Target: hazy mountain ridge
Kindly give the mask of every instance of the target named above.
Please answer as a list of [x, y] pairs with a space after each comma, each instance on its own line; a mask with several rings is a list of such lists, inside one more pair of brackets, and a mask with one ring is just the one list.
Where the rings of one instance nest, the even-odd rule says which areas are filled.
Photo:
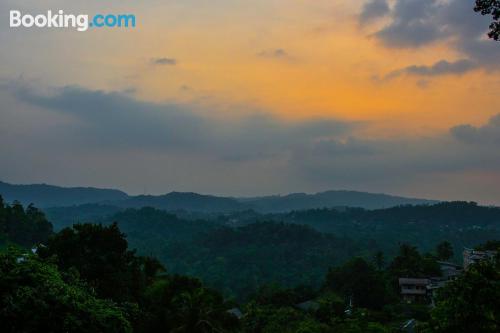
[[89, 187], [62, 187], [44, 184], [20, 185], [14, 185], [0, 181], [0, 193], [6, 202], [11, 202], [16, 200], [25, 205], [33, 203], [38, 207], [67, 206], [78, 205], [108, 201], [124, 200], [129, 197], [126, 193], [119, 190], [107, 189], [101, 189]]
[[411, 205], [434, 204], [439, 201], [423, 199], [408, 198], [383, 194], [354, 191], [341, 190], [335, 191], [331, 190], [314, 194], [297, 193], [281, 196], [273, 196], [250, 198], [241, 200], [255, 210], [263, 212], [283, 212], [295, 210], [303, 210], [320, 208], [341, 207], [356, 207], [368, 209], [377, 209], [393, 207], [403, 205]]
[[167, 194], [158, 196], [148, 195], [144, 195], [129, 197], [128, 199], [119, 201], [109, 202], [107, 203], [123, 208], [132, 208], [151, 207], [159, 209], [171, 211], [176, 210], [207, 212], [224, 212], [239, 211], [247, 209], [245, 205], [232, 198], [214, 196], [210, 195], [206, 195], [190, 192], [171, 192]]
[[124, 208], [139, 208], [147, 206], [165, 210], [181, 210], [197, 212], [232, 212], [250, 210], [266, 213], [273, 213], [322, 208], [343, 207], [358, 207], [368, 209], [376, 209], [393, 207], [403, 205], [412, 205], [433, 204], [438, 202], [433, 200], [410, 198], [381, 194], [345, 190], [320, 192], [315, 194], [296, 193], [280, 196], [267, 196], [248, 198], [238, 198], [207, 195], [190, 192], [173, 192], [163, 195], [146, 195], [132, 196], [118, 190], [79, 187], [68, 188], [42, 184], [38, 185], [16, 185], [0, 182], [0, 193], [8, 203], [16, 199], [24, 204], [34, 203], [37, 207], [60, 207], [90, 204], [99, 204]]

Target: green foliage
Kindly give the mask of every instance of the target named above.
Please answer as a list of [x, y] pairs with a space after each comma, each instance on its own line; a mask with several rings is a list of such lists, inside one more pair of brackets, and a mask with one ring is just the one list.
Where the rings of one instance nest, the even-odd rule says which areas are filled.
[[497, 259], [496, 263], [487, 261], [474, 265], [457, 279], [448, 283], [438, 294], [435, 308], [432, 312], [431, 328], [433, 332], [440, 333], [467, 333], [471, 332], [482, 333], [492, 333], [500, 331], [500, 264]]
[[[0, 256], [0, 331], [5, 332], [190, 332], [351, 332], [386, 333], [410, 318], [420, 320], [418, 328], [438, 333], [459, 332], [497, 332], [500, 292], [498, 263], [487, 263], [474, 266], [462, 276], [448, 284], [438, 296], [430, 321], [428, 306], [400, 304], [397, 295], [397, 277], [426, 277], [440, 275], [437, 259], [448, 259], [452, 254], [453, 235], [461, 229], [464, 237], [474, 230], [497, 230], [498, 211], [468, 203], [455, 203], [427, 207], [402, 207], [380, 211], [350, 210], [343, 211], [321, 210], [270, 216], [294, 223], [255, 222], [255, 214], [246, 213], [254, 222], [236, 228], [220, 225], [226, 218], [185, 219], [151, 208], [123, 211], [97, 225], [78, 225], [64, 229], [51, 237], [39, 248], [38, 255], [25, 254], [11, 250]], [[376, 236], [405, 228], [416, 235], [434, 232], [452, 235], [450, 242], [435, 242], [437, 255], [421, 254], [416, 246], [403, 244], [385, 269], [385, 257], [378, 242], [392, 237], [365, 242], [361, 250], [357, 242], [316, 231], [310, 227], [296, 224], [303, 221], [320, 228], [335, 230], [356, 230]], [[220, 293], [204, 286], [200, 280], [184, 276], [166, 274], [163, 265], [155, 258], [139, 256], [130, 249], [123, 230], [140, 253], [155, 254], [169, 267], [169, 272], [194, 275], [226, 294], [252, 300], [243, 307], [244, 317], [240, 320], [226, 311], [237, 305], [226, 302]], [[43, 225], [47, 221], [35, 207], [7, 206], [1, 203], [0, 222], [6, 236], [5, 226], [28, 222]], [[499, 241], [490, 241], [477, 249], [494, 250], [499, 249]], [[373, 264], [354, 256], [359, 254], [373, 258]], [[467, 222], [476, 221], [477, 229], [467, 229]], [[29, 229], [25, 244], [29, 243], [35, 229]], [[324, 288], [316, 290], [324, 278]], [[354, 308], [348, 307], [351, 298]], [[119, 224], [111, 223], [116, 218]]]
[[69, 275], [81, 278], [90, 289], [94, 290], [97, 296], [117, 302], [129, 320], [135, 332], [157, 332], [161, 331], [180, 332], [231, 332], [238, 328], [238, 320], [226, 311], [229, 307], [220, 294], [203, 286], [199, 280], [180, 276], [158, 275], [166, 269], [154, 258], [137, 256], [134, 251], [128, 250], [127, 240], [115, 223], [108, 226], [87, 224], [80, 224], [63, 230], [51, 237], [45, 246], [41, 246], [38, 252], [40, 258], [56, 263], [58, 267]]
[[356, 306], [371, 309], [380, 309], [394, 298], [391, 291], [389, 281], [384, 274], [378, 271], [371, 265], [361, 258], [355, 258], [344, 265], [330, 270], [327, 275], [325, 284], [325, 288], [341, 295], [347, 299], [352, 297], [352, 301]]
[[500, 0], [476, 0], [476, 5], [474, 9], [476, 12], [480, 12], [483, 15], [491, 15], [493, 20], [493, 21], [490, 25], [490, 31], [488, 34], [489, 37], [497, 41], [500, 40]]
[[102, 219], [108, 218], [114, 214], [118, 213], [121, 209], [115, 206], [100, 204], [84, 204], [84, 205], [61, 207], [52, 207], [43, 209], [48, 219], [53, 223], [55, 231], [59, 231], [67, 227], [71, 227], [73, 224], [94, 223], [98, 222]]
[[66, 280], [55, 265], [42, 261], [35, 256], [11, 249], [4, 253], [0, 254], [0, 331], [5, 332], [114, 332], [131, 332], [131, 327], [122, 310], [111, 301], [98, 300], [84, 284], [73, 278]]
[[252, 295], [251, 300], [260, 305], [285, 306], [292, 306], [299, 303], [310, 300], [316, 296], [316, 291], [309, 287], [301, 286], [291, 289], [286, 289], [277, 284], [271, 284], [267, 285], [261, 286], [255, 295]]
[[137, 301], [147, 284], [157, 273], [163, 269], [159, 263], [152, 259], [137, 257], [133, 251], [128, 250], [128, 243], [116, 224], [107, 226], [88, 224], [79, 224], [69, 228], [64, 229], [50, 238], [45, 246], [39, 248], [39, 255], [43, 258], [49, 258], [53, 257], [58, 266], [63, 270], [76, 269], [84, 280], [88, 282], [90, 286], [96, 290], [97, 295], [104, 298], [110, 298], [117, 301]]
[[500, 251], [500, 240], [491, 240], [487, 242], [476, 247], [477, 250], [484, 251]]
[[46, 241], [48, 237], [52, 234], [52, 227], [51, 223], [47, 221], [43, 213], [32, 205], [30, 205], [25, 209], [20, 203], [16, 201], [11, 205], [5, 204], [1, 196], [0, 197], [0, 236], [6, 239], [6, 241], [11, 242], [26, 247], [30, 247], [38, 243]]
[[[294, 212], [283, 214], [262, 215], [249, 211], [221, 215], [209, 214], [170, 213], [151, 208], [125, 210], [110, 217], [102, 217], [97, 221], [107, 225], [117, 220], [121, 230], [126, 234], [131, 248], [137, 249], [139, 254], [155, 256], [174, 273], [199, 277], [205, 283], [231, 297], [241, 300], [246, 299], [263, 284], [278, 283], [289, 289], [301, 284], [319, 287], [329, 267], [341, 264], [354, 256], [372, 258], [375, 253], [384, 254], [373, 262], [378, 269], [384, 268], [399, 251], [398, 243], [414, 244], [421, 252], [435, 252], [436, 246], [446, 238], [454, 248], [473, 247], [490, 239], [500, 239], [500, 208], [482, 207], [474, 203], [454, 202], [427, 206], [405, 206], [371, 211], [362, 209], [320, 209]], [[90, 207], [87, 216], [85, 207], [78, 214], [77, 207], [66, 212], [77, 220], [87, 219], [103, 210], [104, 216], [112, 212], [104, 207]], [[417, 269], [422, 276], [436, 268], [434, 257], [420, 255], [427, 260], [418, 262], [431, 267]], [[57, 214], [51, 213], [52, 218], [57, 218], [56, 225], [69, 222], [60, 220], [66, 208]], [[461, 262], [461, 253], [457, 250], [451, 261]], [[304, 224], [315, 229], [306, 228], [302, 226], [295, 228], [289, 224]], [[331, 233], [337, 236], [324, 235], [320, 233]], [[276, 221], [284, 221], [281, 227]], [[412, 269], [407, 267], [410, 274]]]
[[416, 247], [406, 244], [402, 244], [398, 255], [394, 258], [389, 267], [389, 270], [394, 279], [401, 277], [414, 278], [422, 278], [436, 276], [441, 276], [441, 271], [435, 257], [428, 255], [421, 255]]
[[140, 254], [154, 255], [174, 273], [198, 277], [209, 286], [221, 291], [227, 296], [242, 300], [246, 299], [263, 285], [277, 283], [287, 288], [303, 285], [319, 287], [329, 267], [343, 262], [359, 252], [355, 243], [348, 239], [323, 234], [305, 226], [266, 222], [251, 224], [237, 228], [223, 226], [214, 221], [181, 219], [169, 213], [151, 208], [144, 208], [139, 210], [130, 209], [114, 215], [109, 221], [100, 221], [107, 224], [111, 220], [118, 221], [121, 230], [125, 232], [132, 248], [137, 248]]
[[382, 270], [384, 268], [385, 264], [385, 257], [383, 252], [381, 251], [377, 251], [375, 254], [373, 259], [376, 266], [378, 270]]
[[[492, 239], [500, 239], [500, 208], [494, 207], [482, 207], [474, 203], [462, 202], [447, 202], [434, 205], [410, 206], [403, 206], [384, 209], [370, 210], [351, 208], [341, 209], [321, 209], [293, 212], [286, 214], [276, 214], [265, 218], [286, 222], [309, 225], [319, 231], [331, 233], [338, 235], [346, 235], [359, 244], [363, 244], [363, 249], [367, 256], [381, 250], [389, 258], [398, 254], [398, 243], [405, 243], [415, 245], [420, 251], [427, 252], [434, 251], [437, 244], [447, 239], [456, 250], [465, 247], [473, 247]], [[458, 251], [453, 259], [457, 261], [462, 260]]]
[[452, 245], [449, 241], [446, 241], [439, 243], [436, 248], [436, 252], [438, 260], [446, 261], [453, 257], [454, 254]]
[[370, 321], [355, 319], [357, 320], [348, 320], [344, 322], [340, 323], [336, 325], [333, 332], [352, 333], [386, 333], [393, 332], [388, 328], [381, 323], [373, 322], [368, 322]]
[[180, 276], [170, 276], [157, 281], [146, 290], [144, 308], [148, 314], [148, 320], [144, 325], [143, 331], [148, 332], [170, 331], [175, 332], [197, 333], [198, 332], [228, 332], [235, 331], [238, 327], [238, 319], [225, 311], [229, 307], [220, 294], [204, 287], [199, 280]]
[[185, 267], [179, 272], [200, 277], [207, 284], [219, 290], [224, 290], [227, 295], [234, 296], [241, 300], [246, 298], [261, 286], [275, 282], [286, 288], [302, 285], [319, 287], [324, 276], [330, 266], [342, 263], [357, 252], [356, 246], [350, 240], [320, 233], [308, 227], [278, 223], [263, 222], [252, 224], [238, 228], [223, 227], [215, 229], [196, 239], [190, 246], [191, 251], [172, 251], [163, 254], [177, 261], [171, 267]]
[[319, 307], [315, 312], [315, 316], [320, 322], [328, 324], [334, 324], [336, 320], [340, 318], [344, 318], [345, 314], [346, 306], [344, 300], [335, 294], [330, 292], [326, 292], [321, 295], [317, 300]]
[[276, 332], [291, 333], [313, 333], [329, 332], [329, 326], [318, 321], [310, 315], [292, 307], [277, 307], [269, 305], [259, 305], [252, 303], [246, 307], [246, 314], [242, 322], [243, 332], [260, 333], [272, 333]]

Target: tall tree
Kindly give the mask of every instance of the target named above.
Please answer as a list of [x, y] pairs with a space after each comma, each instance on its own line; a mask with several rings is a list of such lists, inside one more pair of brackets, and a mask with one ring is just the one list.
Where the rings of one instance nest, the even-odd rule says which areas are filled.
[[385, 264], [385, 260], [384, 253], [381, 251], [377, 251], [374, 256], [374, 262], [378, 270], [382, 270], [384, 268]]
[[73, 276], [69, 278], [60, 272], [56, 266], [41, 260], [34, 255], [11, 249], [4, 253], [0, 253], [0, 331], [7, 333], [23, 332], [28, 333], [44, 332], [63, 333], [92, 333], [105, 332], [120, 333], [131, 332], [131, 326], [122, 310], [110, 301], [98, 299], [83, 283]]
[[447, 241], [443, 241], [437, 245], [436, 250], [437, 258], [444, 261], [448, 260], [453, 257], [454, 253], [453, 248], [451, 243]]
[[71, 228], [67, 228], [50, 238], [45, 247], [39, 248], [39, 255], [43, 258], [54, 257], [57, 264], [62, 270], [76, 269], [82, 278], [92, 286], [100, 297], [112, 299], [116, 301], [136, 301], [154, 274], [163, 268], [154, 258], [146, 260], [135, 255], [134, 251], [128, 250], [128, 244], [124, 234], [119, 229], [116, 223], [109, 226], [90, 224], [81, 224], [75, 225]]
[[497, 41], [500, 41], [500, 0], [476, 0], [476, 5], [474, 9], [476, 12], [480, 12], [483, 15], [491, 15], [494, 21], [490, 25], [490, 31], [488, 34], [489, 37]]
[[52, 233], [52, 224], [46, 219], [44, 214], [32, 205], [30, 205], [25, 209], [18, 201], [14, 201], [11, 205], [5, 204], [2, 198], [0, 196], [0, 236], [3, 236], [8, 242], [28, 248], [38, 243], [45, 242]]
[[148, 288], [145, 293], [144, 306], [148, 314], [148, 319], [142, 331], [147, 332], [173, 332], [186, 333], [231, 332], [236, 330], [238, 326], [238, 322], [237, 318], [227, 312], [228, 307], [220, 294], [204, 287], [199, 280], [187, 277], [179, 276], [168, 276], [157, 281]]
[[441, 270], [434, 257], [427, 255], [421, 255], [416, 247], [406, 244], [402, 244], [400, 247], [399, 254], [393, 260], [389, 266], [389, 269], [394, 279], [401, 277], [416, 278], [422, 278], [432, 276], [438, 276], [441, 274]]
[[438, 294], [435, 308], [432, 312], [432, 317], [431, 326], [436, 333], [495, 333], [500, 332], [500, 266], [498, 260], [495, 262], [483, 262], [473, 266], [457, 279], [448, 283]]
[[325, 288], [341, 295], [346, 298], [351, 298], [355, 306], [373, 309], [380, 309], [391, 300], [392, 295], [389, 286], [388, 280], [386, 280], [382, 273], [377, 271], [374, 267], [361, 258], [356, 258], [340, 267], [329, 270], [326, 279]]

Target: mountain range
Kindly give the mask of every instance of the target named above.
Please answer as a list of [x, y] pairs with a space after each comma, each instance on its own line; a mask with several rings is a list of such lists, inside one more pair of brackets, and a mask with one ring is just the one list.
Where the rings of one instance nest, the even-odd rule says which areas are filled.
[[180, 210], [209, 213], [217, 213], [253, 210], [264, 213], [274, 213], [317, 208], [348, 207], [357, 207], [369, 209], [386, 208], [403, 205], [435, 204], [439, 201], [423, 199], [409, 198], [384, 194], [342, 190], [321, 192], [316, 194], [296, 193], [285, 195], [267, 196], [247, 198], [224, 197], [187, 192], [173, 192], [163, 195], [147, 195], [131, 196], [122, 191], [110, 189], [102, 189], [86, 187], [78, 187], [68, 188], [43, 184], [23, 185], [17, 185], [0, 182], [0, 194], [8, 203], [17, 200], [25, 205], [32, 203], [41, 208], [74, 206], [88, 204], [99, 204], [124, 208], [138, 208], [147, 206], [169, 211]]

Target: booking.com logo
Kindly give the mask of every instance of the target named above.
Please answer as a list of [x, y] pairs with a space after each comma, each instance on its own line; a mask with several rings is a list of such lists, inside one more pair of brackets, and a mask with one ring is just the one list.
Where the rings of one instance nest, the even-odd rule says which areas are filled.
[[89, 15], [83, 14], [78, 15], [70, 14], [65, 14], [63, 10], [60, 10], [54, 13], [50, 10], [45, 14], [40, 14], [34, 15], [28, 14], [24, 14], [17, 10], [10, 10], [10, 28], [20, 28], [18, 27], [30, 28], [34, 27], [41, 28], [73, 28], [80, 32], [86, 31], [90, 28], [135, 28], [136, 24], [136, 17], [132, 14], [121, 14], [117, 15], [113, 14], [97, 14], [90, 18]]

